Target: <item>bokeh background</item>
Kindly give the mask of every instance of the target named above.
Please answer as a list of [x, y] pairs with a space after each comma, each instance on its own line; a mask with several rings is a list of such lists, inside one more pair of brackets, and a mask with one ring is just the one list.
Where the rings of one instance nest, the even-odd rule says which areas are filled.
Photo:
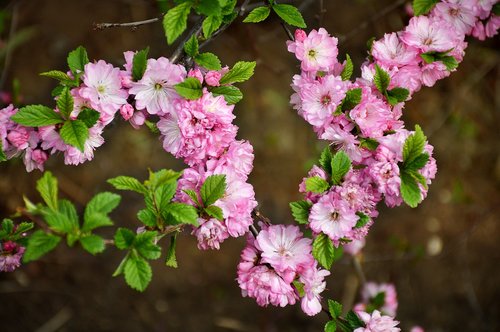
[[[499, 225], [500, 207], [500, 92], [499, 37], [483, 42], [471, 40], [465, 59], [458, 71], [432, 88], [424, 88], [407, 105], [404, 119], [410, 129], [416, 123], [420, 124], [434, 146], [439, 172], [426, 200], [416, 210], [405, 207], [391, 209], [383, 208], [369, 235], [362, 263], [368, 279], [380, 282], [393, 282], [397, 287], [400, 306], [397, 317], [404, 332], [417, 323], [429, 331], [498, 331], [500, 327], [500, 229]], [[97, 257], [63, 245], [39, 261], [24, 266], [14, 273], [0, 275], [0, 331], [322, 331], [327, 318], [323, 313], [311, 319], [301, 312], [298, 305], [282, 309], [258, 307], [252, 299], [242, 298], [234, 277], [244, 239], [228, 239], [219, 251], [198, 251], [193, 237], [186, 233], [180, 237], [178, 252], [179, 269], [167, 268], [161, 259], [153, 263], [153, 282], [143, 294], [128, 288], [123, 279], [111, 277], [123, 254], [112, 249]], [[298, 184], [322, 148], [311, 129], [288, 105], [291, 78], [299, 69], [296, 61], [286, 50], [286, 37], [276, 18], [257, 25], [245, 25], [239, 19], [234, 25], [211, 43], [207, 49], [218, 54], [224, 63], [231, 65], [240, 59], [258, 61], [255, 77], [241, 86], [246, 98], [235, 108], [240, 138], [250, 140], [255, 149], [255, 167], [250, 179], [255, 188], [261, 212], [276, 223], [292, 223], [288, 202], [299, 199]], [[65, 70], [66, 53], [79, 45], [86, 46], [91, 59], [104, 59], [116, 65], [123, 64], [122, 51], [151, 47], [151, 57], [168, 56], [173, 50], [166, 45], [161, 23], [146, 25], [134, 31], [122, 28], [93, 31], [93, 22], [123, 22], [147, 19], [160, 15], [159, 4], [153, 0], [2, 0], [2, 82], [1, 90], [10, 92], [14, 81], [24, 103], [54, 104], [49, 95], [54, 82], [37, 74], [52, 69]], [[158, 139], [146, 129], [133, 130], [127, 123], [119, 122], [105, 133], [108, 142], [96, 152], [94, 161], [78, 167], [65, 166], [61, 157], [52, 158], [45, 167], [58, 176], [62, 195], [82, 206], [97, 192], [112, 189], [104, 180], [119, 175], [129, 175], [145, 179], [148, 167], [182, 169], [184, 165], [162, 150]], [[349, 53], [358, 67], [366, 55], [366, 40], [403, 28], [407, 18], [404, 1], [384, 0], [324, 1], [298, 1], [310, 28], [325, 27], [340, 39], [340, 54]], [[41, 172], [26, 173], [20, 161], [0, 164], [0, 215], [9, 216], [21, 205], [23, 194], [35, 201], [40, 200], [33, 187]], [[356, 295], [357, 279], [348, 257], [334, 265], [324, 296], [352, 303]], [[134, 194], [123, 193], [122, 205], [112, 215], [117, 225], [136, 226], [135, 215], [142, 203]], [[102, 231], [103, 235], [112, 236], [112, 229]]]

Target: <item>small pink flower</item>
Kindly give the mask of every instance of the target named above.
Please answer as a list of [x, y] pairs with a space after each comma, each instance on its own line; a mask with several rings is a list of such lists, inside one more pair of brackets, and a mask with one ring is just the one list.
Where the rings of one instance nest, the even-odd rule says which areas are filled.
[[128, 104], [124, 104], [120, 109], [120, 113], [121, 115], [124, 119], [126, 121], [130, 120], [134, 113], [134, 109], [132, 105]]
[[220, 85], [220, 83], [219, 82], [222, 76], [220, 72], [216, 71], [209, 71], [205, 76], [205, 81], [207, 85], [216, 87]]
[[366, 325], [365, 327], [356, 328], [353, 332], [399, 332], [400, 328], [395, 327], [400, 323], [389, 316], [382, 316], [379, 311], [375, 310], [371, 315], [365, 312], [356, 312], [361, 319]]
[[301, 60], [301, 68], [305, 71], [328, 71], [334, 67], [338, 62], [337, 58], [338, 52], [337, 45], [338, 41], [336, 37], [331, 37], [323, 27], [318, 30], [312, 30], [305, 39], [300, 38], [297, 40], [287, 42], [288, 50], [296, 55], [297, 59]]
[[197, 79], [201, 82], [199, 83], [203, 83], [203, 75], [199, 68], [193, 68], [192, 70], [191, 68], [187, 75], [188, 77], [192, 77]]
[[307, 35], [304, 30], [300, 29], [296, 29], [294, 35], [295, 41], [298, 42], [303, 42], [307, 37]]

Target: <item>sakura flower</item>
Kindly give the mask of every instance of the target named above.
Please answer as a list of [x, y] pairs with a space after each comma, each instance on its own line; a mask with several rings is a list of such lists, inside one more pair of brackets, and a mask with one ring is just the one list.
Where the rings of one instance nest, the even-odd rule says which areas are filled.
[[21, 246], [15, 242], [9, 241], [4, 242], [0, 244], [0, 272], [12, 272], [21, 265], [21, 260], [23, 255], [25, 251], [25, 247]]
[[222, 76], [222, 75], [220, 72], [216, 71], [209, 71], [205, 76], [205, 81], [207, 85], [216, 87], [220, 85], [220, 83], [219, 82]]
[[381, 283], [383, 284], [378, 284], [374, 282], [367, 282], [364, 286], [361, 292], [362, 299], [363, 301], [362, 305], [358, 307], [365, 311], [368, 306], [374, 305], [372, 301], [382, 293], [383, 293], [383, 302], [380, 304], [377, 303], [378, 307], [375, 308], [384, 314], [392, 317], [396, 317], [396, 312], [398, 305], [397, 295], [395, 287], [393, 284]]
[[198, 247], [200, 250], [215, 249], [220, 249], [220, 243], [229, 237], [226, 227], [220, 222], [216, 219], [212, 218], [208, 220], [199, 219], [201, 225], [193, 230], [192, 234], [196, 236], [198, 240]]
[[147, 68], [141, 80], [133, 84], [132, 88], [130, 88], [130, 94], [135, 95], [136, 107], [139, 110], [145, 110], [150, 114], [168, 114], [173, 108], [173, 101], [179, 97], [174, 88], [175, 85], [183, 81], [186, 77], [186, 72], [185, 67], [171, 63], [167, 58], [161, 57], [158, 59], [149, 59], [147, 63]]
[[297, 59], [302, 60], [301, 67], [304, 71], [328, 71], [338, 63], [337, 58], [338, 52], [337, 45], [338, 41], [336, 37], [331, 37], [323, 27], [318, 30], [312, 30], [305, 39], [300, 38], [292, 42], [287, 42], [288, 50], [296, 55]]
[[417, 50], [411, 47], [407, 46], [401, 42], [396, 33], [392, 33], [390, 34], [385, 34], [383, 39], [374, 42], [372, 48], [372, 55], [380, 65], [389, 66], [395, 66], [400, 67], [414, 63], [418, 54]]
[[365, 327], [360, 327], [355, 329], [354, 332], [399, 332], [400, 328], [395, 327], [400, 323], [389, 316], [382, 316], [379, 311], [375, 310], [371, 315], [365, 312], [357, 312], [358, 315], [365, 324]]
[[449, 25], [443, 24], [445, 22], [434, 20], [426, 16], [416, 16], [411, 19], [405, 30], [401, 35], [401, 39], [405, 44], [419, 49], [423, 52], [437, 51], [438, 52], [444, 52], [448, 51], [454, 47], [458, 37], [454, 30]]
[[317, 268], [317, 263], [314, 263], [314, 265], [303, 272], [300, 277], [300, 281], [304, 284], [304, 292], [305, 294], [301, 301], [301, 307], [304, 312], [309, 316], [313, 316], [321, 312], [321, 298], [320, 294], [325, 290], [326, 286], [326, 281], [323, 279], [331, 273], [329, 271]]
[[468, 8], [461, 3], [459, 3], [463, 1], [455, 1], [455, 3], [451, 3], [454, 1], [446, 2], [441, 2], [437, 3], [432, 12], [432, 16], [437, 17], [448, 23], [457, 31], [464, 35], [470, 33], [476, 22], [477, 18], [474, 14], [472, 8]]

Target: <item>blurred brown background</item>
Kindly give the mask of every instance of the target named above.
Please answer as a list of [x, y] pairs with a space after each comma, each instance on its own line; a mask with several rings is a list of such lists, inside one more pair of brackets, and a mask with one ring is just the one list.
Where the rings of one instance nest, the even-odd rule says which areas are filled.
[[[465, 60], [451, 77], [440, 82], [433, 88], [423, 88], [406, 107], [405, 120], [409, 128], [420, 123], [434, 148], [439, 170], [428, 197], [418, 209], [403, 207], [390, 210], [383, 208], [369, 236], [364, 259], [365, 272], [369, 280], [396, 283], [400, 304], [397, 317], [404, 331], [417, 323], [429, 331], [498, 331], [500, 327], [499, 281], [500, 151], [500, 92], [499, 37], [485, 42], [470, 41]], [[204, 252], [197, 250], [194, 238], [184, 233], [178, 249], [179, 269], [166, 268], [161, 259], [153, 263], [153, 282], [143, 294], [127, 288], [123, 279], [111, 277], [123, 254], [113, 249], [97, 257], [63, 245], [40, 261], [25, 266], [14, 273], [0, 275], [0, 331], [322, 331], [327, 318], [323, 313], [311, 319], [301, 312], [298, 305], [283, 309], [261, 308], [251, 299], [241, 297], [236, 281], [236, 267], [244, 239], [227, 240], [219, 251]], [[231, 65], [239, 59], [257, 59], [258, 65], [253, 79], [241, 86], [246, 98], [235, 109], [240, 138], [250, 140], [255, 149], [255, 168], [250, 179], [255, 188], [261, 211], [276, 223], [292, 223], [288, 202], [299, 198], [298, 184], [322, 148], [311, 129], [288, 105], [291, 77], [298, 72], [297, 62], [285, 49], [286, 36], [275, 19], [256, 25], [244, 25], [240, 19], [229, 30], [209, 45], [208, 50], [217, 53], [224, 63]], [[151, 47], [150, 56], [168, 56], [173, 50], [166, 45], [161, 24], [151, 24], [134, 31], [124, 28], [93, 31], [92, 22], [123, 22], [147, 19], [160, 14], [155, 0], [43, 0], [9, 1], [3, 0], [1, 4], [17, 22], [15, 31], [31, 28], [33, 33], [13, 51], [6, 72], [3, 90], [9, 90], [13, 79], [19, 79], [24, 102], [53, 104], [49, 93], [55, 83], [36, 74], [52, 69], [65, 70], [66, 53], [81, 44], [87, 48], [91, 59], [104, 59], [116, 65], [123, 64], [122, 51]], [[45, 166], [59, 177], [62, 194], [82, 206], [95, 192], [112, 189], [104, 180], [119, 175], [146, 176], [147, 167], [182, 169], [183, 165], [162, 150], [158, 140], [144, 128], [137, 131], [122, 122], [105, 132], [106, 144], [96, 152], [94, 161], [78, 167], [64, 165], [61, 157], [52, 158]], [[358, 68], [366, 55], [366, 40], [401, 29], [407, 21], [403, 1], [386, 0], [326, 1], [298, 1], [310, 28], [317, 28], [321, 2], [325, 8], [322, 25], [340, 39], [340, 55], [349, 52]], [[20, 161], [0, 164], [0, 216], [9, 216], [21, 205], [23, 194], [38, 202], [34, 186], [41, 172], [26, 173]], [[324, 297], [339, 299], [351, 296], [356, 277], [348, 259], [344, 259], [334, 266]], [[136, 195], [125, 193], [120, 208], [112, 214], [117, 225], [136, 225], [135, 214], [142, 206]], [[102, 231], [103, 235], [112, 236], [112, 229]], [[9, 30], [8, 25], [3, 35], [4, 42]]]

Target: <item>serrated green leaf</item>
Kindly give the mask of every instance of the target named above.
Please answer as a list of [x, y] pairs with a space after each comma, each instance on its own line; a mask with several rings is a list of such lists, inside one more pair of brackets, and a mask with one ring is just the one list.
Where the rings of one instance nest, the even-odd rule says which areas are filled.
[[312, 252], [313, 256], [318, 262], [321, 266], [328, 270], [330, 269], [333, 263], [334, 259], [334, 247], [331, 239], [325, 234], [321, 233], [314, 239]]
[[72, 96], [68, 87], [64, 87], [60, 94], [59, 95], [57, 101], [56, 100], [57, 107], [62, 115], [67, 119], [68, 119], [74, 107], [74, 101]]
[[58, 182], [56, 177], [54, 177], [50, 171], [46, 171], [42, 177], [37, 181], [36, 188], [39, 193], [44, 201], [51, 210], [56, 211], [58, 210]]
[[319, 163], [322, 168], [327, 174], [331, 175], [331, 162], [332, 156], [333, 156], [329, 146], [327, 146], [322, 152], [319, 161]]
[[134, 242], [135, 237], [135, 233], [128, 229], [124, 228], [119, 228], [116, 232], [114, 237], [114, 241], [115, 245], [117, 248], [122, 250], [131, 248]]
[[294, 6], [286, 4], [273, 4], [272, 7], [275, 13], [284, 21], [290, 25], [301, 28], [306, 28], [306, 24], [299, 10]]
[[456, 69], [458, 66], [459, 65], [456, 59], [452, 56], [444, 56], [439, 59], [446, 67], [448, 71], [452, 71]]
[[236, 3], [237, 5], [237, 0], [219, 0], [219, 2], [223, 8], [222, 9], [222, 13], [223, 15], [227, 15], [232, 13], [236, 13], [235, 9]]
[[90, 235], [82, 237], [81, 237], [79, 241], [83, 248], [88, 252], [93, 255], [95, 255], [104, 251], [105, 249], [105, 243], [102, 237], [95, 235]]
[[346, 318], [350, 326], [354, 329], [362, 327], [365, 327], [365, 325], [363, 321], [357, 316], [355, 312], [351, 310], [347, 313]]
[[411, 171], [417, 171], [424, 167], [428, 162], [430, 158], [428, 153], [423, 152], [425, 153], [420, 154], [409, 163], [404, 164], [404, 170]]
[[351, 110], [354, 108], [361, 102], [362, 98], [362, 89], [360, 88], [353, 88], [355, 89], [348, 90], [345, 97], [342, 102], [341, 107], [340, 107], [342, 111], [346, 111]]
[[132, 77], [134, 81], [138, 81], [141, 80], [146, 70], [147, 66], [147, 62], [149, 50], [148, 46], [146, 49], [136, 52], [133, 58], [132, 73]]
[[300, 224], [307, 224], [310, 211], [312, 205], [310, 202], [304, 201], [295, 201], [297, 202], [293, 202], [289, 203], [294, 219]]
[[11, 234], [13, 230], [14, 226], [14, 224], [12, 220], [10, 219], [3, 219], [2, 224], [2, 230], [5, 231], [6, 234]]
[[150, 174], [149, 179], [144, 182], [145, 186], [153, 191], [159, 186], [172, 181], [175, 181], [180, 177], [181, 173], [168, 169], [163, 169], [156, 172], [152, 172], [150, 169]]
[[374, 83], [379, 92], [383, 93], [384, 95], [386, 91], [389, 86], [390, 82], [390, 78], [389, 74], [378, 65], [376, 63], [375, 68]]
[[337, 318], [342, 315], [342, 309], [343, 305], [338, 302], [333, 300], [328, 300], [328, 309], [331, 316], [336, 319]]
[[197, 37], [195, 34], [193, 34], [184, 46], [184, 50], [187, 55], [191, 57], [195, 57], [198, 54], [199, 50], [199, 45]]
[[194, 61], [200, 66], [209, 70], [221, 70], [221, 63], [218, 57], [214, 54], [209, 52], [204, 52], [206, 53], [202, 53], [195, 56]]
[[360, 146], [361, 148], [365, 148], [371, 151], [375, 151], [379, 145], [380, 143], [374, 139], [368, 138], [361, 138], [360, 141]]
[[117, 268], [114, 272], [112, 276], [115, 277], [123, 273], [124, 271], [125, 265], [130, 255], [130, 252], [127, 253], [127, 254], [122, 260]]
[[100, 115], [100, 113], [93, 109], [87, 108], [85, 108], [78, 114], [77, 119], [83, 121], [88, 129], [92, 127], [96, 124], [99, 119]]
[[210, 205], [203, 210], [210, 216], [217, 219], [217, 220], [222, 221], [224, 217], [223, 216], [223, 212], [221, 208], [217, 206], [213, 205]]
[[408, 90], [404, 88], [397, 87], [387, 91], [387, 96], [390, 98], [389, 103], [393, 106], [397, 104], [398, 103], [403, 102], [407, 100], [409, 96], [409, 90]]
[[413, 177], [416, 182], [420, 184], [427, 190], [428, 188], [427, 181], [425, 177], [421, 174], [416, 171], [413, 171], [408, 173]]
[[78, 48], [72, 51], [68, 54], [67, 61], [69, 67], [73, 74], [76, 74], [84, 71], [84, 67], [88, 62], [89, 64], [89, 59], [85, 48], [81, 46], [78, 47]]
[[198, 214], [196, 208], [190, 205], [182, 203], [171, 203], [166, 207], [165, 212], [172, 216], [175, 220], [177, 224], [191, 224], [198, 227]]
[[200, 206], [201, 205], [200, 202], [198, 195], [194, 190], [188, 189], [183, 190], [183, 192], [187, 194], [196, 205], [196, 206]]
[[403, 148], [403, 168], [410, 164], [418, 157], [422, 154], [425, 146], [425, 143], [427, 139], [424, 134], [420, 126], [416, 125], [415, 128], [415, 132], [406, 139]]
[[230, 70], [221, 78], [220, 83], [222, 85], [231, 84], [246, 81], [253, 75], [256, 63], [254, 62], [250, 62], [240, 61], [235, 64], [231, 70]]
[[148, 209], [141, 209], [137, 214], [138, 219], [146, 226], [151, 227], [156, 227], [157, 225], [157, 217], [154, 212]]
[[85, 143], [89, 136], [89, 129], [83, 121], [79, 120], [67, 120], [63, 125], [59, 133], [60, 133], [61, 138], [64, 142], [77, 148], [83, 153], [85, 148]]
[[220, 15], [210, 15], [203, 21], [202, 26], [203, 34], [205, 38], [209, 38], [216, 30], [218, 30], [222, 23], [222, 16]]
[[218, 199], [222, 198], [226, 190], [226, 175], [212, 175], [207, 177], [201, 188], [200, 192], [202, 200], [205, 206], [209, 206], [215, 203]]
[[257, 23], [263, 21], [269, 16], [270, 12], [270, 8], [267, 6], [263, 6], [253, 9], [243, 21], [245, 23]]
[[421, 201], [421, 193], [418, 185], [415, 179], [409, 174], [403, 171], [401, 174], [401, 186], [400, 184], [401, 195], [405, 203], [414, 209]]
[[152, 260], [157, 259], [161, 256], [161, 249], [155, 242], [157, 236], [157, 232], [149, 231], [137, 234], [136, 238], [135, 238], [133, 246], [142, 257]]
[[314, 177], [307, 178], [305, 182], [306, 187], [306, 191], [316, 193], [322, 193], [329, 189], [330, 185], [327, 181], [322, 178], [318, 176], [314, 176]]
[[243, 99], [243, 95], [241, 91], [237, 87], [229, 85], [227, 86], [221, 86], [213, 88], [210, 90], [214, 96], [217, 96], [222, 95], [228, 105], [232, 105], [237, 103]]
[[114, 225], [107, 215], [119, 205], [122, 197], [116, 194], [107, 192], [96, 194], [87, 205], [85, 209], [84, 216], [84, 221], [82, 231], [87, 232], [99, 227], [108, 226]]
[[169, 182], [171, 183], [162, 184], [161, 186], [157, 187], [154, 193], [154, 197], [158, 211], [161, 215], [163, 213], [166, 207], [170, 202], [175, 194], [177, 187], [177, 183], [175, 182]]
[[176, 247], [177, 237], [177, 233], [173, 235], [172, 234], [170, 244], [167, 252], [167, 256], [165, 262], [166, 266], [177, 268], [178, 264], [176, 258]]
[[436, 53], [432, 52], [425, 52], [427, 53], [423, 53], [420, 55], [421, 57], [424, 61], [425, 62], [429, 64], [434, 62], [436, 59], [434, 55]]
[[331, 164], [332, 170], [332, 176], [331, 178], [334, 185], [339, 185], [342, 181], [343, 177], [348, 173], [352, 165], [351, 161], [348, 156], [344, 151], [338, 151], [332, 158]]
[[40, 73], [40, 76], [42, 76], [58, 80], [63, 83], [66, 84], [72, 84], [74, 80], [65, 73], [61, 71], [55, 70], [53, 70], [51, 71]]
[[132, 177], [126, 176], [120, 176], [107, 180], [108, 184], [109, 183], [117, 189], [120, 190], [129, 190], [134, 191], [141, 194], [146, 194], [148, 191], [146, 187], [136, 179]]
[[191, 10], [192, 2], [186, 2], [176, 6], [172, 8], [164, 15], [163, 22], [163, 26], [167, 40], [167, 42], [170, 46], [186, 29], [187, 25], [187, 19], [189, 14]]
[[356, 214], [359, 218], [356, 223], [355, 228], [359, 228], [363, 227], [370, 222], [370, 217], [365, 214], [361, 212], [356, 212]]
[[324, 330], [326, 332], [336, 332], [337, 330], [337, 325], [336, 321], [331, 320], [326, 323]]
[[84, 222], [82, 229], [83, 232], [88, 232], [94, 229], [107, 226], [112, 226], [113, 224], [112, 220], [105, 214], [101, 213], [92, 213], [87, 215], [85, 215]]
[[199, 80], [193, 77], [188, 77], [182, 82], [175, 85], [174, 87], [177, 93], [181, 96], [187, 99], [191, 100], [195, 100], [201, 98], [202, 94], [202, 86]]
[[196, 8], [196, 12], [203, 15], [207, 16], [214, 15], [221, 15], [221, 6], [218, 1], [210, 0], [198, 0], [198, 2]]
[[413, 7], [414, 15], [416, 16], [425, 15], [429, 13], [432, 9], [439, 1], [440, 0], [413, 0]]
[[346, 81], [350, 80], [351, 77], [353, 73], [353, 69], [354, 69], [352, 60], [348, 53], [347, 55], [346, 53], [346, 63], [341, 73], [341, 76], [342, 80]]
[[51, 96], [53, 97], [57, 97], [61, 92], [64, 87], [61, 85], [59, 85], [55, 87], [51, 92]]
[[299, 295], [299, 297], [303, 297], [305, 296], [304, 285], [304, 284], [297, 280], [294, 280], [293, 283], [293, 285], [297, 291], [297, 292]]
[[55, 235], [49, 234], [41, 230], [37, 230], [29, 237], [28, 244], [22, 260], [26, 263], [37, 259], [54, 249], [58, 245], [61, 240], [61, 238]]
[[15, 122], [24, 126], [33, 127], [47, 126], [62, 123], [64, 122], [64, 120], [59, 113], [57, 113], [52, 109], [42, 105], [30, 105], [20, 108], [18, 112], [11, 117], [11, 120]]
[[132, 288], [139, 291], [144, 291], [150, 282], [152, 277], [152, 271], [151, 267], [147, 261], [140, 257], [130, 256], [126, 261], [124, 268], [124, 272], [126, 283]]

